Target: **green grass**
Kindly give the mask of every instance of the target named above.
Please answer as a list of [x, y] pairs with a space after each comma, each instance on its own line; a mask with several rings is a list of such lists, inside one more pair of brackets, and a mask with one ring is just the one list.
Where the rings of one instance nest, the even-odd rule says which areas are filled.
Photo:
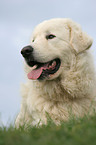
[[48, 121], [48, 125], [47, 126], [43, 126], [39, 128], [33, 127], [31, 128], [30, 126], [29, 128], [26, 132], [23, 128], [23, 127], [19, 129], [15, 129], [14, 127], [10, 126], [9, 128], [3, 127], [0, 128], [0, 145], [96, 145], [96, 115], [93, 116], [88, 118], [89, 117], [84, 117], [83, 119], [79, 119], [75, 120], [73, 119], [68, 122], [63, 122], [60, 126], [56, 126], [51, 120]]

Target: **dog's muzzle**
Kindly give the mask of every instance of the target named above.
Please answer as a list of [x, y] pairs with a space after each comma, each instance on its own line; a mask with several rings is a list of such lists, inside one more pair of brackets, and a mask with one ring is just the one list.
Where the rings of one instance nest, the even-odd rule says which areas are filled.
[[28, 65], [28, 66], [33, 67], [35, 68], [30, 72], [29, 72], [27, 76], [28, 76], [28, 79], [36, 80], [39, 79], [37, 80], [42, 80], [46, 78], [49, 78], [59, 70], [61, 64], [61, 60], [58, 58], [52, 59], [54, 60], [50, 60], [47, 62], [39, 62], [36, 60], [35, 59], [33, 55], [33, 47], [29, 45], [29, 46], [24, 47], [21, 51], [21, 53], [25, 60]]

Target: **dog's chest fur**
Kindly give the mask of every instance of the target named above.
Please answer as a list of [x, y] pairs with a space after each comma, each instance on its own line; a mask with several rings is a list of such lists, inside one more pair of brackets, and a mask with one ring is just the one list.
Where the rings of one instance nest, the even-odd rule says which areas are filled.
[[[25, 100], [23, 101], [26, 102], [26, 109], [28, 116], [28, 118], [27, 118], [32, 125], [35, 125], [39, 123], [40, 121], [40, 124], [45, 123], [46, 125], [47, 121], [47, 114], [51, 117], [56, 124], [58, 124], [61, 122], [59, 121], [65, 120], [65, 121], [69, 119], [73, 115], [77, 117], [84, 116], [84, 114], [88, 113], [88, 110], [92, 109], [91, 106], [91, 102], [92, 102], [90, 97], [82, 98], [72, 98], [71, 94], [67, 92], [64, 88], [64, 87], [60, 81], [62, 80], [58, 79], [56, 81], [50, 81], [46, 83], [40, 83], [36, 81], [32, 82], [29, 82], [29, 84], [27, 84], [26, 88], [23, 88], [24, 90], [28, 89], [27, 90], [28, 93], [26, 98], [26, 94], [24, 95], [23, 95]], [[30, 87], [30, 88], [27, 87], [31, 86]]]

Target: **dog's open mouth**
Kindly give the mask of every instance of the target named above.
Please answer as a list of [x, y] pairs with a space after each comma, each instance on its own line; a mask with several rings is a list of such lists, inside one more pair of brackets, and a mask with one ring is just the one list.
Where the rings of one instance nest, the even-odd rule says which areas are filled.
[[36, 80], [37, 79], [41, 80], [47, 77], [48, 79], [49, 77], [49, 76], [54, 74], [59, 70], [61, 62], [59, 58], [58, 58], [56, 59], [55, 59], [51, 61], [44, 63], [42, 63], [34, 61], [27, 62], [29, 66], [33, 67], [32, 71], [28, 73], [28, 79]]

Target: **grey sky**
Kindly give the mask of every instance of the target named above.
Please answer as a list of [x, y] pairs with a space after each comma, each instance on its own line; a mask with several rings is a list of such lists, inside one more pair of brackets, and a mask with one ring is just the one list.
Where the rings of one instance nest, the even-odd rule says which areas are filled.
[[[96, 0], [0, 0], [0, 67], [1, 65], [0, 74], [0, 106], [1, 120], [2, 120], [4, 124], [6, 124], [8, 120], [14, 120], [15, 117], [20, 108], [20, 92], [19, 94], [20, 82], [22, 81], [24, 82], [23, 64], [22, 63], [23, 59], [20, 54], [20, 52], [21, 48], [29, 43], [30, 36], [35, 26], [36, 25], [44, 20], [56, 17], [67, 17], [72, 19], [82, 25], [83, 30], [93, 37], [94, 41], [92, 48], [92, 51], [95, 58], [96, 52], [96, 4]], [[96, 63], [96, 58], [95, 61]]]

